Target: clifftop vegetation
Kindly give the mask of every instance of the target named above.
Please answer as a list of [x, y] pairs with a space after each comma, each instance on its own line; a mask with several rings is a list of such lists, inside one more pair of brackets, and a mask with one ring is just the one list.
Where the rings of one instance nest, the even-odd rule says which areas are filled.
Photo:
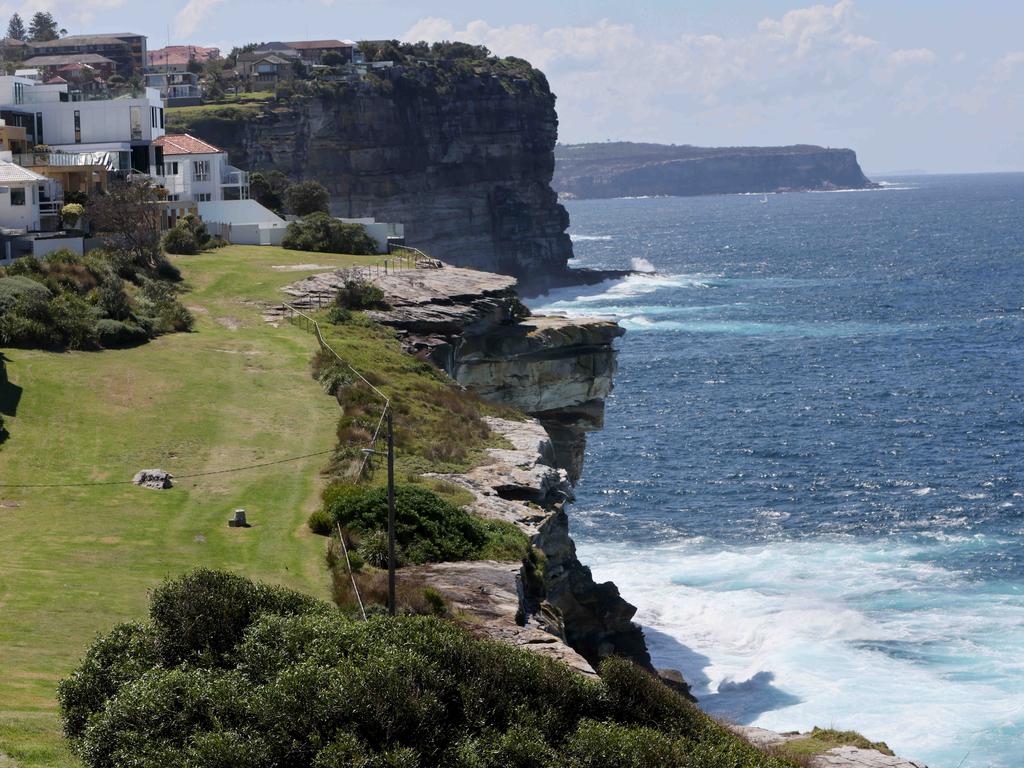
[[782, 768], [788, 764], [745, 744], [644, 671], [616, 658], [604, 663], [600, 681], [588, 680], [560, 663], [499, 643], [473, 639], [467, 632], [439, 619], [409, 617], [354, 620], [304, 595], [216, 571], [200, 570], [164, 583], [153, 592], [148, 623], [121, 625], [93, 645], [79, 669], [60, 685], [60, 698], [65, 731], [89, 768], [195, 766], [326, 768], [676, 768]]

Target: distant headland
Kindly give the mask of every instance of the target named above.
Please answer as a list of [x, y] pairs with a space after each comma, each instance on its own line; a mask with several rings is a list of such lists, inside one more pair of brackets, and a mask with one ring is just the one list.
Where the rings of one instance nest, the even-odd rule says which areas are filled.
[[808, 190], [861, 189], [877, 186], [863, 174], [853, 150], [804, 145], [777, 147], [729, 147], [715, 148], [623, 142], [559, 145], [555, 149], [556, 167], [552, 185], [561, 198], [605, 198], [639, 196], [683, 196]]

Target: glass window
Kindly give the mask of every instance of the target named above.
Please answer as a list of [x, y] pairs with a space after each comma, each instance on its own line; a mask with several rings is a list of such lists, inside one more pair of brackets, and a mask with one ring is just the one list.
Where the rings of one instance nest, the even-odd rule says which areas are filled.
[[23, 188], [11, 187], [11, 206], [24, 206], [26, 203], [26, 198], [25, 189]]
[[159, 127], [164, 130], [165, 125], [164, 121], [165, 119], [164, 112], [164, 108], [160, 107], [159, 110]]
[[211, 193], [200, 193], [195, 195], [196, 201], [199, 202], [207, 202], [211, 201]]
[[81, 114], [79, 110], [74, 110], [74, 137], [75, 143], [81, 143], [82, 139], [81, 132]]
[[136, 140], [142, 139], [142, 126], [141, 107], [137, 106], [130, 106], [131, 139]]
[[193, 181], [208, 181], [210, 176], [210, 161], [193, 161]]
[[36, 119], [35, 144], [44, 144], [43, 123], [43, 117], [41, 112], [36, 112]]

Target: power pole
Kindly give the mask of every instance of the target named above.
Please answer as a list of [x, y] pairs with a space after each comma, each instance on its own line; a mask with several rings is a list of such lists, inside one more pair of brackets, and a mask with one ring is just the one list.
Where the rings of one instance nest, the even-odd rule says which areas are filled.
[[393, 417], [390, 402], [387, 406], [387, 451], [388, 509], [388, 610], [389, 616], [394, 616], [396, 612], [396, 595], [395, 518], [394, 452]]

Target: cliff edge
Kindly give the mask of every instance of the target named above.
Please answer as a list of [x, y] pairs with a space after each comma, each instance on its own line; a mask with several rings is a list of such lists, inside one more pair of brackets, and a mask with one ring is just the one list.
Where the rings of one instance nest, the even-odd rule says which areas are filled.
[[640, 196], [693, 196], [697, 195], [786, 191], [872, 188], [876, 186], [863, 174], [853, 150], [804, 145], [777, 147], [735, 147], [713, 148], [621, 142], [596, 144], [559, 145], [555, 150], [556, 166], [553, 185], [557, 193], [563, 198], [606, 198]]
[[543, 74], [521, 59], [484, 57], [471, 47], [462, 58], [423, 58], [398, 46], [387, 52], [393, 65], [351, 82], [295, 82], [296, 93], [242, 111], [229, 107], [184, 108], [169, 111], [169, 129], [189, 132], [229, 151], [233, 163], [252, 171], [280, 171], [292, 179], [314, 179], [330, 190], [332, 214], [404, 223], [407, 241], [453, 264], [518, 276], [564, 273], [572, 252], [566, 212], [551, 187], [558, 122], [554, 97]]

